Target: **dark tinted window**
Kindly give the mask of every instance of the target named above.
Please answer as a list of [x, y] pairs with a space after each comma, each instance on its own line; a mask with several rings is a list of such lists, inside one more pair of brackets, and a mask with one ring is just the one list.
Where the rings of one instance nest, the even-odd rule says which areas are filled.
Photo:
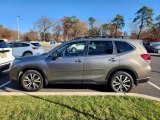
[[117, 48], [117, 52], [120, 53], [126, 52], [129, 51], [134, 50], [134, 49], [131, 45], [126, 42], [119, 41], [115, 41], [116, 46]]
[[21, 43], [21, 47], [26, 47], [31, 46], [29, 44], [25, 43]]
[[8, 46], [12, 48], [13, 46], [14, 48], [14, 44], [12, 43], [8, 43]]
[[38, 43], [30, 43], [33, 45], [37, 47], [41, 47], [42, 46]]
[[7, 48], [9, 46], [2, 40], [0, 40], [0, 48]]
[[14, 45], [12, 46], [17, 47], [21, 47], [21, 44], [19, 43], [13, 43]]
[[99, 55], [112, 54], [113, 52], [113, 48], [112, 41], [91, 41], [89, 46], [89, 50], [88, 55]]

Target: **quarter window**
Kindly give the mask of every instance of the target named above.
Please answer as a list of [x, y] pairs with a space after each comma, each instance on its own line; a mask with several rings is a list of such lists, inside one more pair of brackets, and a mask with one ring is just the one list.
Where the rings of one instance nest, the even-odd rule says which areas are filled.
[[113, 46], [112, 41], [90, 41], [89, 50], [88, 55], [99, 55], [112, 54], [113, 52]]
[[120, 41], [115, 41], [115, 43], [117, 50], [118, 53], [128, 52], [129, 51], [134, 50], [133, 46], [132, 46], [126, 42]]
[[26, 43], [22, 43], [21, 45], [22, 47], [26, 47], [30, 46], [30, 45]]

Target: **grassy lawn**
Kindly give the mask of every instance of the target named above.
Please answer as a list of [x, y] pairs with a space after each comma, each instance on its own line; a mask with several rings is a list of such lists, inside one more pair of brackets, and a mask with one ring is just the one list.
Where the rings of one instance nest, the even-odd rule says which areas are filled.
[[62, 119], [69, 120], [74, 119], [85, 120], [89, 119], [102, 120], [154, 120], [159, 120], [160, 118], [160, 102], [153, 101], [141, 98], [130, 97], [126, 96], [0, 96], [0, 120], [8, 120], [8, 119], [12, 120], [16, 119], [17, 120], [55, 120]]

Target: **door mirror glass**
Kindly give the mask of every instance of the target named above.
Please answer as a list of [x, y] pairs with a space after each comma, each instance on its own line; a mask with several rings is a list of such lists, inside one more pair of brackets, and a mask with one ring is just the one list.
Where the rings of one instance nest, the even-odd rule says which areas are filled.
[[53, 60], [55, 60], [60, 57], [62, 56], [59, 54], [53, 54], [52, 56]]

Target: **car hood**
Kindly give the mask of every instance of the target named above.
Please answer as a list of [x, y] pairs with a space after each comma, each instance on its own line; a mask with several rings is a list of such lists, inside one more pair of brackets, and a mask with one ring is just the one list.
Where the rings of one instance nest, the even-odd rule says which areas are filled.
[[45, 52], [44, 54], [38, 55], [27, 56], [16, 58], [17, 59], [24, 61], [29, 61], [27, 60], [31, 61], [39, 59], [42, 59], [46, 57], [47, 55]]

